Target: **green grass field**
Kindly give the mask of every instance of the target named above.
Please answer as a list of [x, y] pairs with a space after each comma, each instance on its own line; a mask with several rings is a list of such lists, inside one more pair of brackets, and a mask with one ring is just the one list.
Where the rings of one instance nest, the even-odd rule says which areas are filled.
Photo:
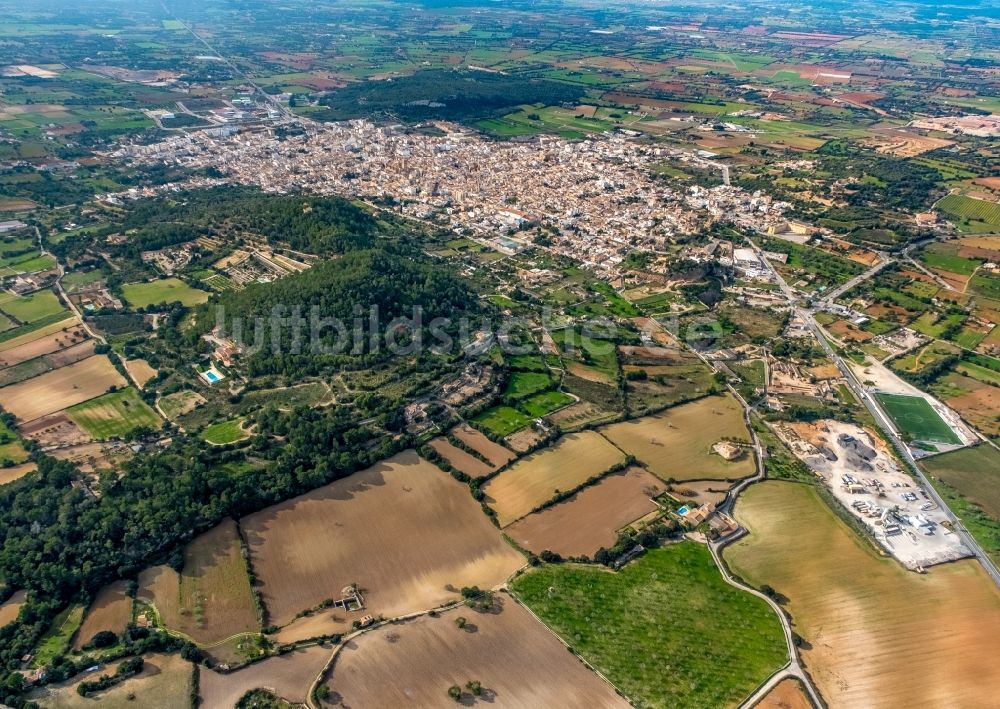
[[919, 464], [931, 477], [932, 483], [964, 525], [996, 563], [1000, 563], [1000, 453], [990, 445], [982, 444], [975, 447], [967, 448], [928, 458]]
[[506, 406], [498, 406], [483, 412], [471, 420], [479, 426], [485, 428], [497, 435], [502, 437], [510, 434], [527, 426], [531, 423], [531, 418], [516, 409]]
[[929, 249], [920, 256], [922, 262], [929, 268], [941, 270], [963, 275], [970, 275], [982, 264], [982, 260], [966, 258]]
[[1000, 520], [1000, 453], [987, 443], [932, 457], [920, 462], [920, 465], [931, 475], [955, 489], [971, 502], [995, 519]]
[[65, 311], [54, 292], [47, 290], [43, 290], [26, 296], [16, 297], [5, 302], [0, 307], [4, 313], [24, 323], [32, 323], [44, 318], [51, 317]]
[[192, 288], [178, 278], [167, 278], [151, 282], [127, 284], [123, 286], [123, 296], [130, 306], [137, 308], [141, 308], [162, 303], [178, 302], [188, 307], [206, 302], [209, 296], [207, 292]]
[[560, 391], [550, 391], [534, 395], [520, 402], [519, 408], [533, 418], [540, 418], [556, 410], [564, 407], [574, 402], [574, 398]]
[[505, 395], [514, 399], [521, 399], [541, 391], [549, 387], [551, 383], [550, 376], [546, 373], [528, 372], [514, 372], [506, 389]]
[[915, 440], [956, 444], [960, 444], [961, 440], [933, 408], [924, 397], [893, 394], [879, 393], [875, 397], [900, 431], [911, 436]]
[[42, 638], [35, 650], [32, 665], [37, 668], [49, 663], [55, 656], [65, 653], [73, 636], [82, 623], [86, 606], [80, 605], [72, 605], [60, 613], [54, 618], [51, 626]]
[[249, 436], [242, 427], [243, 419], [240, 418], [214, 423], [208, 426], [202, 431], [202, 438], [207, 442], [211, 444], [222, 445], [235, 442]]
[[102, 439], [121, 437], [141, 426], [156, 429], [160, 428], [162, 422], [158, 415], [142, 400], [134, 388], [129, 387], [124, 389], [98, 397], [70, 408], [66, 411], [74, 421], [95, 438]]
[[763, 601], [725, 584], [706, 547], [688, 541], [652, 551], [615, 574], [601, 567], [570, 564], [544, 566], [514, 579], [512, 590], [562, 638], [641, 707], [683, 707], [691, 709], [735, 706], [787, 660], [779, 619]]

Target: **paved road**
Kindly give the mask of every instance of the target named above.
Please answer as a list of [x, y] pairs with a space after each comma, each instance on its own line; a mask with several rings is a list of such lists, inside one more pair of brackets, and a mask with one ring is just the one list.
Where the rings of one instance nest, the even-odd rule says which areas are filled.
[[963, 543], [977, 559], [998, 586], [1000, 586], [1000, 571], [964, 526], [937, 491], [917, 463], [909, 448], [899, 437], [891, 421], [875, 398], [868, 393], [849, 366], [833, 350], [822, 331], [809, 314], [810, 322], [819, 341], [841, 371], [855, 394], [865, 405], [906, 462], [912, 473], [920, 482], [932, 500], [944, 511]]
[[869, 394], [848, 365], [834, 350], [822, 329], [814, 318], [812, 311], [797, 305], [798, 297], [772, 265], [763, 256], [759, 248], [751, 241], [752, 246], [762, 258], [791, 305], [793, 312], [806, 322], [825, 351], [841, 372], [855, 395], [867, 408], [879, 426], [906, 462], [912, 474], [919, 480], [930, 497], [941, 509], [952, 523], [956, 533], [997, 585], [1000, 586], [1000, 571], [938, 493], [919, 466], [906, 444], [901, 440], [889, 418], [875, 399]]
[[841, 286], [823, 295], [823, 300], [831, 302], [835, 300], [845, 293], [878, 273], [890, 263], [895, 261], [882, 255], [880, 262], [865, 272], [857, 276]]
[[[767, 595], [734, 579], [721, 559], [721, 549], [746, 535], [746, 529], [742, 529], [720, 541], [709, 543], [709, 549], [724, 580], [727, 584], [761, 599], [767, 603], [778, 616], [784, 633], [789, 661], [787, 665], [773, 675], [740, 704], [740, 708], [753, 707], [782, 679], [795, 676], [803, 685], [815, 707], [826, 706], [801, 664], [789, 618], [781, 607]], [[760, 470], [757, 474], [763, 477], [763, 463], [759, 462]]]
[[[65, 274], [64, 266], [58, 258], [46, 250], [40, 230], [35, 226], [35, 231], [40, 253], [44, 255], [51, 255], [56, 262], [58, 275], [54, 282], [55, 287], [61, 299], [78, 319], [85, 332], [98, 343], [107, 344], [106, 339], [90, 327], [77, 307], [69, 298], [62, 285], [61, 281]], [[132, 374], [125, 363], [125, 359], [112, 349], [108, 349], [108, 356], [120, 362], [122, 367], [127, 374], [127, 378], [135, 382]]]
[[275, 98], [266, 92], [245, 72], [229, 59], [220, 53], [194, 30], [192, 26], [171, 13], [165, 3], [161, 2], [161, 6], [166, 13], [182, 24], [187, 32], [191, 34], [193, 38], [205, 47], [211, 55], [216, 56], [233, 71], [264, 97], [266, 101], [272, 105], [292, 122], [300, 123], [307, 122], [303, 117], [299, 116], [282, 104]]

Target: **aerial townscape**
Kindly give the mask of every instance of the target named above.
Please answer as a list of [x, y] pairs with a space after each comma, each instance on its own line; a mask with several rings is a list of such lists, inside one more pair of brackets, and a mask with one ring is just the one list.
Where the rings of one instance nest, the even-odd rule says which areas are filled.
[[0, 708], [306, 709], [416, 707], [711, 709], [968, 708], [1000, 707], [1000, 34], [1000, 8], [990, 0], [849, 2], [578, 0], [0, 0]]

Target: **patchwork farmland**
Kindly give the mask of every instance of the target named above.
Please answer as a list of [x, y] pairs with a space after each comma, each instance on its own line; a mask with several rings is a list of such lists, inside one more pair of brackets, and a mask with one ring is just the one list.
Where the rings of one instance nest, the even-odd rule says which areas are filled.
[[[285, 626], [296, 620], [297, 613], [318, 607], [326, 598], [339, 598], [341, 589], [355, 583], [365, 598], [365, 613], [392, 617], [424, 609], [455, 599], [460, 587], [476, 585], [486, 588], [499, 584], [524, 563], [522, 556], [505, 544], [463, 486], [410, 450], [354, 475], [252, 515], [241, 521], [270, 625]], [[317, 611], [279, 635], [284, 642], [302, 632], [304, 637], [345, 631], [359, 616], [334, 608]]]
[[228, 709], [235, 707], [244, 694], [256, 688], [267, 687], [284, 700], [298, 704], [304, 703], [310, 685], [327, 663], [333, 650], [330, 646], [314, 645], [308, 647], [272, 657], [232, 673], [223, 673], [208, 671], [201, 672], [199, 687], [200, 706], [206, 709]]
[[746, 453], [730, 462], [711, 450], [713, 445], [726, 438], [749, 442], [749, 434], [745, 428], [741, 406], [729, 395], [707, 397], [671, 408], [661, 413], [607, 426], [601, 429], [601, 433], [625, 451], [635, 456], [648, 470], [664, 480], [738, 479], [753, 474], [754, 464], [752, 457]]
[[212, 644], [238, 634], [259, 632], [260, 625], [235, 522], [227, 520], [196, 538], [185, 548], [183, 569], [179, 573], [166, 566], [152, 567], [140, 575], [137, 598], [152, 603], [165, 626], [180, 632], [201, 644]]
[[957, 706], [984, 706], [992, 702], [993, 689], [1000, 680], [1000, 667], [992, 660], [1000, 650], [1000, 593], [976, 562], [967, 560], [938, 566], [925, 575], [911, 573], [894, 561], [877, 555], [873, 546], [845, 525], [826, 505], [812, 486], [771, 480], [746, 489], [736, 506], [736, 516], [750, 531], [750, 535], [727, 549], [724, 556], [735, 572], [755, 587], [770, 586], [784, 598], [795, 632], [804, 639], [801, 652], [806, 668], [830, 706], [885, 708], [928, 703]]
[[624, 462], [626, 455], [595, 431], [586, 431], [566, 436], [550, 447], [522, 459], [483, 486], [487, 504], [496, 511], [498, 523], [503, 527], [523, 517], [551, 499], [561, 491], [568, 491]]
[[[155, 653], [144, 657], [143, 669], [134, 677], [109, 689], [85, 697], [78, 695], [77, 686], [81, 681], [92, 681], [94, 677], [79, 673], [72, 681], [36, 690], [30, 695], [30, 699], [46, 709], [86, 709], [98, 704], [109, 709], [124, 709], [141, 706], [145, 709], [173, 709], [188, 705], [193, 685], [194, 666], [176, 654], [168, 655]], [[114, 675], [118, 661], [104, 668], [103, 673]]]
[[503, 446], [491, 440], [480, 432], [467, 425], [460, 425], [450, 432], [466, 446], [480, 454], [494, 466], [498, 467], [507, 463], [515, 458], [515, 454]]
[[105, 393], [112, 386], [121, 387], [128, 383], [104, 355], [96, 355], [79, 362], [41, 375], [7, 387], [0, 389], [0, 405], [22, 421], [30, 421], [91, 399]]
[[94, 598], [86, 612], [83, 622], [77, 631], [73, 643], [73, 649], [80, 649], [89, 643], [98, 632], [105, 631], [111, 631], [117, 635], [121, 634], [132, 620], [132, 599], [127, 593], [127, 581], [116, 581], [100, 590]]
[[[481, 683], [484, 701], [499, 707], [556, 706], [570, 709], [625, 708], [630, 705], [572, 655], [543, 625], [511, 598], [497, 594], [495, 609], [487, 613], [461, 608], [440, 614], [388, 625], [361, 636], [340, 651], [324, 680], [338, 701], [324, 702], [322, 706], [388, 707], [393, 706], [441, 706], [448, 686], [464, 687], [471, 679]], [[466, 702], [475, 702], [473, 694], [466, 692]], [[466, 619], [462, 628], [457, 626], [459, 617]]]
[[606, 476], [594, 485], [584, 488], [565, 501], [529, 515], [507, 527], [504, 532], [523, 547], [537, 553], [547, 549], [565, 557], [578, 556], [591, 556], [601, 547], [610, 548], [615, 544], [618, 529], [657, 509], [657, 505], [650, 499], [664, 490], [662, 482], [641, 468], [633, 467]]
[[761, 600], [725, 584], [706, 547], [689, 541], [650, 551], [615, 574], [599, 567], [572, 564], [550, 565], [527, 572], [513, 581], [512, 588], [516, 595], [575, 650], [640, 706], [710, 708], [736, 705], [786, 661], [786, 650], [779, 621], [770, 607]]

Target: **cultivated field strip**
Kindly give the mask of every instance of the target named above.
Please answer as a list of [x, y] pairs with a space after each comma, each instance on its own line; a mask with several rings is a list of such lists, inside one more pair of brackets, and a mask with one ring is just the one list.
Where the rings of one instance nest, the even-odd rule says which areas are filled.
[[486, 494], [486, 502], [495, 510], [499, 524], [502, 528], [523, 517], [550, 500], [561, 491], [570, 491], [592, 478], [624, 462], [625, 455], [601, 435], [592, 430], [562, 437], [555, 445], [523, 458], [491, 480], [482, 488]]

